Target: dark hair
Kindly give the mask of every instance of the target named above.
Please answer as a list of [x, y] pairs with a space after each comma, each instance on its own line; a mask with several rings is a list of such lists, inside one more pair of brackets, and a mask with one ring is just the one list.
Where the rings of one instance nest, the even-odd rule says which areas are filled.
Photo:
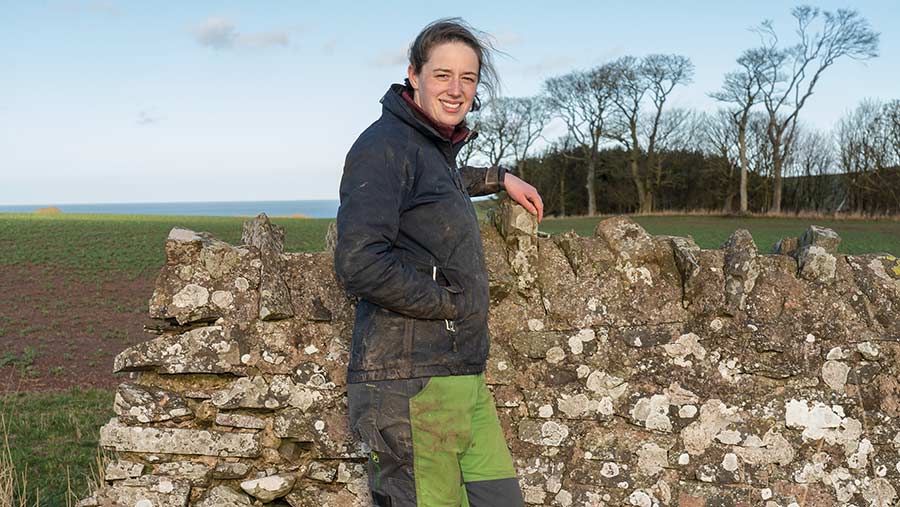
[[[418, 74], [429, 58], [431, 50], [435, 47], [448, 42], [461, 42], [470, 47], [477, 54], [479, 65], [479, 71], [478, 82], [479, 86], [487, 95], [490, 100], [499, 94], [500, 84], [499, 78], [493, 62], [493, 53], [497, 52], [491, 41], [491, 36], [487, 33], [476, 30], [466, 23], [461, 17], [439, 19], [430, 23], [422, 29], [410, 46], [408, 53], [409, 63], [413, 69], [414, 73]], [[481, 106], [480, 98], [476, 94], [471, 111], [477, 111]], [[407, 88], [412, 89], [407, 79], [406, 84]]]

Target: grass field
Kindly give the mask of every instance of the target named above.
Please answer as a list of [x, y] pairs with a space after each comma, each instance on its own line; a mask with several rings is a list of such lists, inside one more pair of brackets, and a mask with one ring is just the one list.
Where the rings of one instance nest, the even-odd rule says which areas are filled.
[[[133, 215], [64, 215], [0, 214], [0, 267], [28, 263], [48, 268], [58, 268], [85, 281], [114, 278], [124, 275], [131, 278], [154, 274], [164, 261], [164, 240], [170, 229], [175, 226], [211, 233], [218, 238], [234, 244], [239, 242], [242, 223], [248, 218], [236, 217], [188, 217]], [[766, 253], [777, 240], [786, 236], [800, 236], [810, 223], [834, 228], [843, 239], [840, 249], [841, 253], [889, 252], [900, 253], [900, 221], [769, 218], [728, 218], [712, 216], [639, 216], [634, 219], [651, 233], [690, 236], [703, 248], [718, 248], [736, 228], [746, 228], [751, 232], [761, 252]], [[324, 249], [324, 236], [331, 219], [272, 218], [273, 222], [285, 228], [285, 250], [290, 251], [314, 251]], [[600, 218], [579, 218], [547, 219], [540, 225], [540, 230], [553, 234], [573, 229], [580, 235], [591, 235]]]
[[[124, 275], [133, 278], [145, 275], [153, 275], [164, 262], [164, 241], [172, 227], [179, 226], [198, 231], [207, 231], [222, 240], [235, 244], [239, 243], [242, 223], [249, 219], [242, 217], [216, 217], [78, 214], [45, 215], [33, 214], [0, 214], [0, 266], [29, 263], [50, 268], [62, 268], [68, 273], [87, 281]], [[274, 218], [274, 222], [285, 227], [286, 245], [287, 251], [306, 251], [323, 249], [324, 237], [331, 219], [282, 219]]]
[[[0, 419], [5, 421], [10, 454], [19, 478], [24, 474], [29, 498], [28, 507], [32, 507], [39, 501], [40, 506], [66, 506], [69, 491], [80, 499], [84, 496], [91, 481], [92, 469], [95, 473], [98, 450], [99, 427], [112, 417], [113, 393], [103, 390], [86, 390], [75, 389], [62, 393], [21, 393], [0, 397]], [[0, 427], [0, 452], [3, 452], [3, 431]], [[75, 499], [69, 497], [73, 506]], [[21, 505], [17, 502], [8, 505]]]
[[[127, 343], [109, 338], [104, 343], [105, 353], [81, 362], [75, 357], [63, 371], [40, 366], [54, 352], [40, 347], [51, 327], [43, 328], [21, 316], [23, 307], [47, 307], [46, 318], [56, 317], [53, 328], [64, 333], [66, 324], [87, 327], [97, 323], [65, 318], [82, 295], [76, 289], [88, 286], [92, 297], [103, 297], [102, 283], [124, 286], [137, 280], [138, 293], [127, 301], [106, 301], [84, 310], [105, 314], [112, 327], [91, 329], [92, 334], [114, 337], [123, 331], [114, 324], [123, 320], [142, 317], [152, 281], [164, 261], [164, 240], [174, 225], [208, 233], [234, 244], [240, 240], [243, 217], [184, 217], [164, 216], [0, 214], [0, 382], [4, 372], [42, 376], [59, 375], [82, 377], [79, 368], [100, 368], [106, 376], [117, 347], [126, 347]], [[95, 460], [99, 427], [112, 416], [112, 391], [104, 390], [72, 389], [55, 393], [19, 392], [0, 396], [0, 411], [7, 423], [12, 456], [20, 473], [27, 467], [29, 491], [41, 490], [41, 506], [65, 505], [67, 466], [70, 470], [73, 491], [80, 494], [88, 483], [87, 474]], [[634, 219], [652, 234], [691, 235], [702, 248], [718, 248], [736, 228], [746, 228], [752, 233], [761, 252], [766, 253], [774, 242], [784, 236], [799, 236], [811, 223], [833, 228], [843, 239], [840, 250], [845, 253], [887, 252], [900, 255], [900, 221], [769, 218], [727, 218], [712, 216], [639, 216]], [[324, 236], [331, 220], [321, 219], [272, 218], [275, 223], [285, 228], [286, 251], [315, 251], [324, 248]], [[573, 229], [581, 235], [591, 235], [600, 218], [546, 219], [539, 229], [554, 234]], [[59, 275], [73, 280], [74, 285], [54, 291]], [[15, 300], [16, 292], [34, 289], [24, 301]], [[4, 308], [12, 302], [23, 306], [4, 312]], [[27, 275], [2, 277], [19, 272]]]

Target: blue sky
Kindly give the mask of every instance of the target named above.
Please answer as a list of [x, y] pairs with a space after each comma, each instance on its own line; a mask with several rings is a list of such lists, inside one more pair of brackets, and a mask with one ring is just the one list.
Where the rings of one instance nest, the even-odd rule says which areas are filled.
[[[475, 27], [492, 33], [508, 56], [497, 59], [505, 96], [538, 94], [544, 79], [576, 69], [592, 67], [626, 54], [679, 53], [690, 57], [697, 68], [694, 82], [673, 94], [671, 105], [713, 110], [717, 105], [706, 94], [717, 89], [741, 51], [758, 43], [758, 37], [747, 29], [769, 18], [786, 40], [792, 28], [789, 2], [637, 1], [447, 2], [235, 1], [221, 2], [69, 1], [49, 2], [0, 0], [0, 204], [336, 199], [344, 155], [358, 134], [381, 114], [378, 101], [390, 84], [405, 77], [405, 50], [422, 26], [439, 17], [462, 16]], [[863, 98], [900, 99], [900, 37], [893, 27], [900, 26], [900, 10], [894, 0], [851, 2], [881, 35], [881, 58], [866, 62], [841, 61], [828, 71], [800, 119], [825, 131]], [[848, 3], [827, 1], [810, 3], [828, 9], [847, 7]]]

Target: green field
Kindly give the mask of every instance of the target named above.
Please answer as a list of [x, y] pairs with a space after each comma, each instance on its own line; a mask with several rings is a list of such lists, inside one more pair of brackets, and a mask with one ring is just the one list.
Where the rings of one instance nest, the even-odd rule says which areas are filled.
[[[30, 264], [48, 272], [63, 273], [86, 282], [154, 277], [164, 261], [164, 240], [173, 226], [210, 232], [219, 239], [235, 244], [240, 240], [243, 217], [210, 217], [0, 214], [0, 269], [15, 269], [16, 265]], [[73, 491], [80, 494], [89, 482], [86, 476], [95, 460], [99, 426], [112, 416], [112, 392], [92, 390], [75, 390], [58, 394], [20, 393], [0, 397], [0, 413], [6, 421], [13, 458], [21, 473], [27, 467], [30, 491], [41, 490], [41, 505], [65, 505], [66, 467], [70, 470]], [[846, 253], [887, 252], [900, 255], [900, 221], [801, 219], [777, 218], [732, 218], [694, 215], [688, 216], [639, 216], [634, 219], [652, 234], [692, 236], [702, 248], [718, 248], [736, 228], [746, 228], [752, 233], [761, 252], [766, 253], [774, 242], [785, 236], [800, 236], [811, 223], [832, 228], [844, 238], [839, 251]], [[285, 227], [286, 251], [314, 251], [323, 249], [325, 233], [332, 219], [273, 218], [273, 222]], [[573, 230], [582, 235], [591, 235], [600, 218], [545, 219], [539, 229], [552, 234]], [[18, 330], [6, 328], [7, 338], [18, 334]], [[11, 359], [10, 364], [0, 365], [0, 369], [17, 367]]]
[[[121, 276], [136, 277], [155, 273], [164, 261], [164, 241], [169, 231], [175, 226], [212, 233], [217, 238], [235, 244], [240, 243], [241, 227], [247, 217], [213, 217], [81, 214], [40, 215], [32, 214], [0, 214], [0, 267], [27, 262], [52, 268], [60, 268], [73, 275], [86, 280]], [[273, 222], [285, 227], [285, 248], [289, 251], [309, 251], [323, 248], [325, 234], [331, 219], [315, 219], [273, 218]]]
[[[121, 276], [134, 277], [154, 274], [164, 261], [164, 240], [170, 229], [177, 226], [199, 231], [206, 231], [223, 240], [234, 244], [239, 243], [242, 223], [248, 218], [236, 217], [189, 217], [134, 215], [66, 215], [0, 214], [0, 267], [27, 262], [50, 269], [56, 268], [87, 281]], [[900, 254], [900, 221], [767, 218], [728, 218], [712, 216], [639, 216], [634, 219], [651, 233], [690, 236], [703, 248], [718, 248], [737, 228], [746, 228], [751, 232], [761, 252], [766, 253], [777, 240], [786, 236], [799, 236], [811, 224], [832, 227], [843, 239], [839, 251], [846, 253], [887, 252]], [[324, 237], [331, 219], [272, 218], [273, 222], [285, 228], [285, 250], [290, 251], [314, 251], [324, 249]], [[580, 235], [591, 235], [600, 218], [545, 219], [540, 226], [540, 230], [553, 234], [573, 229]]]
[[[5, 452], [4, 435], [8, 438], [8, 448], [18, 476], [25, 475], [29, 501], [27, 507], [35, 506], [39, 500], [39, 506], [66, 506], [69, 492], [82, 499], [97, 470], [99, 428], [113, 416], [113, 393], [102, 390], [86, 390], [74, 389], [64, 393], [19, 393], [0, 397], [0, 422], [5, 421], [5, 429], [0, 427], [0, 453]], [[0, 482], [9, 471], [0, 466]], [[5, 505], [2, 496], [0, 492], [0, 505]], [[69, 498], [73, 506], [75, 499]], [[10, 503], [11, 507], [20, 503]]]

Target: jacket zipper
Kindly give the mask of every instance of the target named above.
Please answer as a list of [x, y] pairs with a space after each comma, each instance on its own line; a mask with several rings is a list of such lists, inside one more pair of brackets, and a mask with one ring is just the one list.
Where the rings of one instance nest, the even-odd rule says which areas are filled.
[[[452, 341], [452, 352], [458, 352], [458, 347], [456, 339], [456, 335], [457, 331], [454, 321], [445, 318], [445, 327], [451, 337]], [[436, 283], [437, 266], [433, 266], [433, 279]]]

